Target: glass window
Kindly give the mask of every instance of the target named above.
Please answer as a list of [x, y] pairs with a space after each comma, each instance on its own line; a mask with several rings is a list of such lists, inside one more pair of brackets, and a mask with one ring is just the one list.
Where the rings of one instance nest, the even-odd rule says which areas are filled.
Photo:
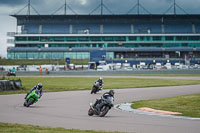
[[39, 41], [39, 37], [28, 37], [28, 41]]
[[54, 41], [63, 42], [64, 41], [64, 37], [54, 37]]
[[182, 40], [183, 39], [184, 40], [188, 40], [188, 37], [187, 36], [183, 36]]
[[153, 41], [161, 41], [161, 36], [153, 36]]
[[114, 41], [113, 38], [114, 37], [104, 37], [104, 41]]
[[69, 41], [77, 41], [77, 38], [75, 37], [66, 37], [66, 40]]
[[16, 52], [15, 54], [15, 58], [18, 59], [26, 59], [27, 58], [26, 53], [27, 52]]
[[188, 36], [176, 36], [176, 40], [179, 41], [189, 40], [187, 38], [187, 37]]
[[89, 52], [64, 52], [64, 58], [78, 59], [89, 59], [89, 55], [90, 57]]
[[188, 45], [188, 43], [183, 43], [182, 46], [187, 47]]
[[106, 58], [109, 59], [113, 59], [114, 57], [114, 52], [106, 52]]
[[90, 40], [93, 41], [101, 41], [101, 37], [90, 37]]
[[149, 41], [150, 41], [150, 36], [146, 36], [146, 40]]
[[125, 41], [126, 39], [126, 38], [122, 36], [113, 37], [115, 38], [115, 41]]
[[27, 52], [27, 58], [30, 59], [38, 59], [39, 57], [39, 52]]
[[76, 59], [76, 52], [65, 52], [64, 54], [64, 58], [67, 58]]
[[40, 52], [39, 54], [39, 58], [43, 59], [47, 59], [45, 58], [50, 59], [52, 58], [51, 52]]
[[189, 36], [189, 40], [194, 41], [200, 40], [200, 36]]
[[130, 36], [129, 39], [129, 41], [136, 41], [136, 36]]
[[49, 41], [49, 37], [40, 37], [42, 43], [43, 42], [48, 42]]
[[178, 41], [182, 41], [182, 39], [183, 41], [182, 36], [176, 36], [176, 40]]
[[144, 41], [145, 39], [144, 35], [143, 37], [142, 35], [140, 38], [140, 41]]
[[200, 44], [198, 43], [189, 43], [188, 46], [193, 47], [200, 47]]
[[173, 41], [173, 36], [166, 36], [165, 39], [167, 41]]
[[15, 53], [13, 52], [8, 52], [8, 59], [14, 59], [15, 57]]
[[78, 40], [81, 41], [89, 41], [89, 38], [87, 37], [79, 37]]
[[26, 37], [16, 37], [16, 41], [26, 41]]
[[117, 47], [119, 45], [117, 44], [108, 44], [108, 47]]
[[63, 52], [52, 52], [52, 59], [63, 59], [64, 57], [64, 56]]

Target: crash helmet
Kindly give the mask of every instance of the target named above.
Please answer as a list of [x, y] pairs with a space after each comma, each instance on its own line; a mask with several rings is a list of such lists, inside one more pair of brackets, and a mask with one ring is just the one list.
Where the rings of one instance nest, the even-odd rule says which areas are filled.
[[40, 89], [42, 88], [42, 83], [38, 83], [37, 88]]
[[114, 92], [115, 94], [114, 90], [110, 90], [108, 93], [110, 94], [108, 95], [114, 96]]
[[99, 81], [102, 82], [103, 80], [102, 76], [101, 78], [100, 76]]

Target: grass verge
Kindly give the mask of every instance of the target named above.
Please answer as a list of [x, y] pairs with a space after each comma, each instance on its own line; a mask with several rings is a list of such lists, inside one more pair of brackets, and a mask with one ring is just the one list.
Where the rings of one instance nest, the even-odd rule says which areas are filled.
[[[43, 83], [43, 87], [45, 92], [67, 91], [84, 90], [89, 90], [92, 88], [93, 82], [97, 80], [97, 78], [93, 77], [21, 77], [22, 82], [23, 90], [13, 91], [0, 91], [0, 94], [11, 94], [24, 93], [28, 91], [39, 82]], [[104, 80], [104, 89], [110, 89], [129, 88], [137, 88], [152, 87], [171, 86], [189, 85], [200, 84], [200, 80], [186, 80], [166, 79], [150, 79], [130, 78], [111, 78], [105, 77]], [[9, 80], [15, 79], [19, 79], [17, 78], [13, 77], [8, 79], [11, 79]]]
[[28, 125], [16, 124], [0, 123], [0, 132], [5, 133], [37, 133], [35, 132], [40, 133], [120, 133], [118, 132], [107, 132], [101, 131], [85, 130], [69, 129], [60, 128], [56, 128], [44, 127]]
[[200, 117], [200, 94], [196, 94], [192, 95], [188, 95], [173, 97], [167, 98], [155, 99], [149, 100], [137, 101], [132, 104], [131, 107], [135, 109], [142, 107], [147, 107], [155, 109], [169, 111], [178, 112], [182, 113], [182, 116], [195, 117]]

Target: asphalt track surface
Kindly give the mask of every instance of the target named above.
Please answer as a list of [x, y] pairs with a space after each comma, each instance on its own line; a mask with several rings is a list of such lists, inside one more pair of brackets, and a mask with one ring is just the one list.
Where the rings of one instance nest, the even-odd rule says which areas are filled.
[[[91, 95], [89, 90], [86, 91], [72, 91], [62, 92], [44, 93], [41, 99], [35, 104], [29, 108], [23, 107], [24, 98], [25, 94], [5, 95], [0, 95], [0, 122], [13, 123], [27, 124], [43, 126], [57, 127], [61, 127], [69, 129], [99, 130], [104, 131], [118, 131], [122, 132], [145, 133], [200, 133], [200, 120], [193, 120], [174, 118], [155, 116], [134, 113], [132, 112], [128, 112], [112, 108], [105, 117], [90, 116], [86, 115], [89, 108], [89, 103], [95, 101], [95, 99], [100, 97], [106, 90], [103, 91], [95, 95]], [[150, 99], [176, 96], [188, 94], [200, 93], [200, 85], [189, 85], [187, 86], [165, 87], [137, 88], [119, 89], [115, 90], [115, 104]]]

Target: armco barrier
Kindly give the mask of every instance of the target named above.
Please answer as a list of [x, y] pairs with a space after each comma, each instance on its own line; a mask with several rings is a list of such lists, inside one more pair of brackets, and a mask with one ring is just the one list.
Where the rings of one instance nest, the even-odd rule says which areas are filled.
[[13, 90], [22, 89], [22, 85], [21, 80], [0, 80], [0, 90]]

